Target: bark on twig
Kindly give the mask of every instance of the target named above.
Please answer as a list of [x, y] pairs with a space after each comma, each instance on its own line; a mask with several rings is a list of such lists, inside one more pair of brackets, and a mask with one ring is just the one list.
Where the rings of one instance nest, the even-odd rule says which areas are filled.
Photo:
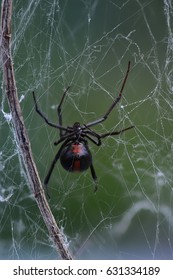
[[65, 239], [63, 234], [59, 228], [54, 218], [46, 199], [45, 195], [38, 173], [33, 159], [29, 140], [27, 132], [25, 127], [19, 102], [18, 98], [16, 85], [13, 66], [11, 52], [11, 28], [12, 6], [12, 0], [2, 0], [1, 23], [1, 50], [4, 78], [5, 89], [7, 98], [11, 113], [15, 136], [16, 141], [18, 146], [20, 150], [19, 152], [22, 157], [22, 160], [25, 168], [29, 183], [32, 188], [34, 194], [40, 211], [49, 232], [50, 237], [53, 241], [55, 247], [63, 259], [72, 259], [71, 253], [69, 251], [65, 243]]

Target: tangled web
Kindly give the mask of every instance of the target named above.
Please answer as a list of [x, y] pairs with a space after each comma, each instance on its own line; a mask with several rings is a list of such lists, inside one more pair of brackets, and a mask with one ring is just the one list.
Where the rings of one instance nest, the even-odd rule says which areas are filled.
[[[12, 48], [18, 93], [35, 160], [42, 180], [44, 179], [57, 150], [53, 143], [59, 138], [59, 131], [46, 125], [35, 111], [31, 92], [35, 91], [41, 109], [51, 121], [57, 122], [57, 106], [65, 89], [70, 85], [70, 89], [63, 108], [63, 125], [71, 125], [76, 121], [87, 123], [100, 117], [104, 114], [119, 91], [130, 59], [132, 66], [121, 102], [116, 107], [105, 122], [92, 128], [98, 133], [104, 133], [135, 125], [134, 129], [127, 131], [120, 135], [103, 139], [102, 146], [98, 147], [90, 143], [94, 166], [97, 173], [99, 190], [94, 194], [94, 184], [89, 171], [75, 174], [65, 172], [58, 161], [49, 183], [50, 203], [55, 218], [60, 221], [61, 227], [67, 236], [67, 242], [75, 257], [81, 259], [173, 259], [173, 197], [172, 193], [173, 179], [173, 147], [172, 140], [173, 104], [172, 100], [173, 90], [173, 61], [173, 37], [172, 24], [173, 8], [171, 0], [137, 0], [133, 1], [129, 0], [91, 1], [87, 0], [73, 1], [68, 0], [62, 1], [16, 1], [13, 6]], [[0, 125], [0, 243], [0, 258], [23, 259], [57, 258], [32, 194], [29, 188], [24, 168], [20, 160], [20, 153], [15, 141], [10, 114], [2, 85]]]

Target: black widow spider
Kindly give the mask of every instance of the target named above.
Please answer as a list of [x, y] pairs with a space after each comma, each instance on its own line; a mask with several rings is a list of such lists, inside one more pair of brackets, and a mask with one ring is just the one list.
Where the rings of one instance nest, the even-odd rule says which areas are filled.
[[[53, 144], [55, 145], [62, 144], [54, 158], [47, 175], [44, 181], [44, 185], [47, 186], [51, 175], [56, 163], [59, 159], [64, 169], [70, 172], [79, 172], [87, 170], [90, 167], [91, 174], [93, 179], [96, 183], [97, 177], [93, 166], [91, 153], [89, 149], [87, 139], [94, 143], [95, 145], [100, 146], [101, 144], [101, 139], [106, 137], [120, 134], [127, 130], [132, 128], [135, 126], [131, 126], [118, 131], [105, 133], [100, 135], [89, 128], [105, 121], [115, 106], [121, 99], [123, 90], [127, 80], [130, 69], [130, 60], [128, 66], [124, 80], [118, 96], [113, 102], [109, 108], [104, 116], [94, 121], [87, 124], [82, 125], [78, 122], [76, 122], [71, 126], [64, 127], [62, 124], [62, 117], [61, 108], [65, 97], [69, 89], [69, 86], [65, 91], [59, 105], [57, 108], [58, 118], [58, 124], [55, 124], [49, 121], [47, 117], [45, 117], [38, 107], [34, 91], [33, 96], [36, 112], [42, 117], [49, 126], [59, 129], [60, 133], [60, 139]], [[97, 191], [97, 183], [95, 185], [95, 191]]]

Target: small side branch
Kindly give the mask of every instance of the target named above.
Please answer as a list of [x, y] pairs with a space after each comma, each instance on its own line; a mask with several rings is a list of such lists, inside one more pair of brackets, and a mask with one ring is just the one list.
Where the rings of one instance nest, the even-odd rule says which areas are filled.
[[14, 129], [15, 137], [17, 144], [20, 149], [20, 153], [22, 156], [23, 163], [27, 174], [28, 180], [31, 186], [37, 202], [40, 211], [50, 236], [53, 241], [55, 247], [60, 255], [62, 259], [72, 259], [72, 256], [67, 247], [65, 243], [65, 238], [59, 227], [56, 222], [49, 206], [46, 199], [40, 179], [34, 162], [31, 150], [30, 143], [26, 129], [24, 123], [21, 109], [18, 98], [16, 85], [13, 66], [11, 52], [11, 28], [12, 6], [12, 0], [2, 0], [1, 21], [1, 50], [3, 65], [4, 80], [5, 88], [9, 106], [11, 112], [13, 125]]

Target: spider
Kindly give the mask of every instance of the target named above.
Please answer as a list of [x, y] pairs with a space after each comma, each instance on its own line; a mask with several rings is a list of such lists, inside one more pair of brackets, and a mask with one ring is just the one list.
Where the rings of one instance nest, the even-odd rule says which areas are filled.
[[64, 169], [70, 172], [81, 172], [86, 170], [90, 167], [91, 174], [95, 184], [94, 192], [98, 191], [97, 190], [97, 178], [95, 170], [93, 164], [92, 156], [88, 144], [88, 140], [99, 146], [102, 144], [101, 139], [111, 136], [120, 134], [128, 130], [133, 128], [134, 126], [127, 127], [119, 131], [110, 132], [102, 134], [98, 134], [90, 128], [105, 121], [113, 109], [120, 100], [122, 96], [123, 90], [127, 80], [130, 69], [130, 61], [129, 61], [127, 69], [119, 94], [115, 99], [105, 114], [100, 118], [94, 121], [82, 125], [78, 122], [76, 122], [71, 126], [64, 127], [62, 123], [62, 114], [61, 110], [63, 102], [68, 91], [70, 87], [68, 87], [64, 92], [60, 102], [57, 108], [58, 120], [58, 124], [53, 123], [42, 113], [37, 104], [35, 94], [33, 91], [33, 97], [35, 105], [36, 112], [40, 115], [49, 126], [59, 129], [60, 137], [58, 141], [54, 142], [54, 146], [62, 143], [51, 164], [50, 168], [44, 181], [44, 186], [47, 186], [56, 163], [59, 159], [61, 164]]

